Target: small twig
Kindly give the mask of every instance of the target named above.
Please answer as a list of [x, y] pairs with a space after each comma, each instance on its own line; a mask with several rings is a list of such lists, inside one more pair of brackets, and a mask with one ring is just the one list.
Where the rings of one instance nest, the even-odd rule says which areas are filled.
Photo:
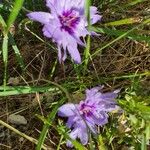
[[[13, 127], [6, 123], [1, 120], [0, 119], [0, 124], [6, 127], [14, 132], [19, 135], [23, 137], [33, 143], [36, 144], [38, 143], [38, 141], [32, 137], [29, 136], [21, 132]], [[44, 144], [43, 143], [42, 148], [45, 150], [53, 150], [53, 149], [49, 147]]]
[[0, 147], [1, 146], [11, 149], [11, 146], [10, 146], [0, 143]]

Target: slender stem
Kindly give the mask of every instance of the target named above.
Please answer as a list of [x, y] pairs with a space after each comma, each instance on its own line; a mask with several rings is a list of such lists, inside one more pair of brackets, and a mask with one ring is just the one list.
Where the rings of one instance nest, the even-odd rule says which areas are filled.
[[[89, 43], [91, 43], [91, 39], [90, 35], [88, 35], [87, 40], [86, 49], [85, 47], [84, 55], [85, 59], [84, 57], [85, 60], [84, 65], [84, 73], [86, 71], [89, 60], [90, 52], [90, 48], [91, 44]], [[90, 12], [91, 0], [86, 0], [85, 12], [88, 23], [88, 29], [89, 29], [91, 25], [90, 20]]]

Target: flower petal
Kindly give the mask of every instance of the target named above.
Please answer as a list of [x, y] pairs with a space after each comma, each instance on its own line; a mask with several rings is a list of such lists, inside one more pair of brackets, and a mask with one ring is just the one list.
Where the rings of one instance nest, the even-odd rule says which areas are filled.
[[67, 104], [65, 104], [61, 106], [58, 110], [58, 115], [63, 117], [67, 117], [75, 115], [75, 113], [77, 110], [76, 106], [74, 105], [76, 104], [69, 103]]
[[102, 93], [101, 95], [101, 99], [105, 101], [107, 101], [111, 103], [117, 103], [114, 101], [115, 97], [116, 99], [120, 90], [116, 90], [112, 92]]
[[107, 122], [108, 124], [108, 117], [107, 113], [106, 113], [102, 111], [99, 113], [94, 112], [92, 118], [96, 125], [97, 125], [101, 126], [106, 124]]
[[88, 143], [88, 134], [86, 130], [81, 130], [83, 131], [79, 132], [79, 137], [81, 141], [82, 144], [85, 145]]
[[78, 137], [81, 141], [82, 144], [85, 145], [88, 143], [88, 132], [87, 127], [84, 121], [82, 121], [78, 126], [79, 130]]
[[91, 23], [92, 24], [94, 24], [100, 20], [101, 20], [102, 16], [96, 13], [98, 13], [98, 12], [96, 7], [92, 6], [91, 5], [90, 9]]
[[51, 23], [47, 24], [44, 25], [43, 29], [43, 33], [46, 37], [51, 38], [52, 38], [54, 42], [57, 42], [57, 44], [61, 44], [62, 40], [62, 33], [60, 29], [60, 25], [58, 21], [54, 20], [56, 21], [51, 21]]
[[67, 123], [66, 124], [67, 127], [70, 128], [72, 127], [75, 122], [76, 117], [74, 116], [70, 116], [68, 119]]
[[58, 55], [59, 63], [62, 63], [62, 55], [61, 46], [58, 45]]
[[32, 20], [37, 21], [43, 24], [51, 23], [50, 22], [50, 20], [54, 18], [53, 17], [50, 13], [42, 12], [33, 12], [26, 15]]
[[[79, 130], [80, 129], [77, 128], [73, 129], [71, 133], [69, 135], [72, 140], [74, 140], [78, 137], [79, 131]], [[73, 147], [72, 142], [68, 140], [66, 144], [68, 148], [69, 147]]]
[[72, 59], [77, 63], [81, 63], [81, 57], [79, 52], [77, 48], [77, 43], [75, 39], [71, 37], [70, 37], [67, 48], [69, 53], [70, 54]]

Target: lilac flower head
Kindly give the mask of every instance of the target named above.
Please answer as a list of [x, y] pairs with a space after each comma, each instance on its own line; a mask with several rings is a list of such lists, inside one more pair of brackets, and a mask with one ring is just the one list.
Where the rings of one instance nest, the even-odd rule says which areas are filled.
[[[108, 121], [108, 115], [107, 113], [112, 111], [118, 109], [118, 107], [115, 101], [115, 99], [118, 95], [119, 90], [116, 90], [112, 92], [105, 93], [101, 93], [100, 90], [104, 87], [100, 86], [98, 87], [96, 87], [89, 90], [88, 88], [86, 91], [86, 97], [84, 101], [80, 101], [80, 103], [78, 104], [73, 104], [71, 103], [65, 104], [59, 108], [58, 113], [59, 116], [64, 117], [68, 117], [67, 126], [69, 128], [73, 129], [70, 134], [70, 137], [73, 139], [79, 138], [80, 139], [82, 144], [85, 145], [88, 143], [88, 130], [89, 130], [95, 134], [97, 133], [96, 127], [105, 125]], [[72, 147], [72, 143], [68, 140], [67, 142], [67, 146]]]
[[[58, 57], [60, 62], [65, 60], [67, 56], [67, 51], [68, 51], [72, 58], [76, 63], [80, 63], [81, 62], [81, 58], [79, 52], [77, 48], [77, 44], [84, 46], [86, 44], [82, 42], [80, 38], [84, 37], [88, 34], [90, 34], [87, 30], [86, 28], [88, 24], [87, 25], [87, 20], [84, 13], [85, 11], [84, 6], [85, 0], [46, 0], [46, 6], [50, 9], [51, 13], [41, 12], [33, 12], [28, 14], [27, 16], [31, 19], [35, 21], [37, 21], [43, 24], [43, 33], [46, 37], [54, 39], [52, 40], [57, 43], [58, 49]], [[97, 8], [93, 6], [90, 7], [91, 24], [93, 24], [97, 22], [97, 21], [101, 19], [101, 17], [98, 13]]]

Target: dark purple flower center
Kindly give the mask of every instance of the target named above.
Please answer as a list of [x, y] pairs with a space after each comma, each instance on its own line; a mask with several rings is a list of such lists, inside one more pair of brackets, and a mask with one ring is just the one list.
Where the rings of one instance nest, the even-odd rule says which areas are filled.
[[91, 116], [92, 115], [92, 111], [93, 111], [95, 107], [93, 106], [88, 105], [84, 103], [83, 103], [80, 108], [80, 113], [84, 116]]
[[74, 10], [70, 10], [68, 11], [64, 11], [61, 16], [60, 14], [58, 17], [61, 24], [61, 29], [65, 30], [66, 31], [70, 34], [73, 34], [74, 32], [74, 30], [78, 24], [80, 20], [80, 16], [79, 18]]

